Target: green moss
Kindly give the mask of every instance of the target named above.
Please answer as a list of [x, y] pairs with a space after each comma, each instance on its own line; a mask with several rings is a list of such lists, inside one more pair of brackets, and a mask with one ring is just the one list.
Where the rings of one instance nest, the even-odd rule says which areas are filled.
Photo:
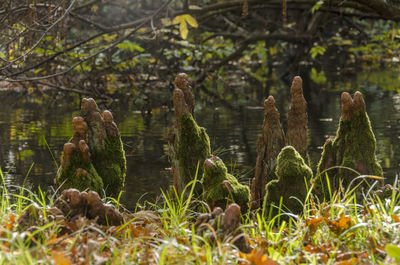
[[199, 165], [198, 174], [198, 180], [202, 176], [203, 172], [202, 166], [205, 159], [211, 156], [210, 147], [210, 140], [204, 128], [197, 125], [191, 114], [187, 113], [180, 118], [179, 123], [178, 141], [176, 141], [175, 151], [177, 149], [177, 158], [179, 162], [179, 174], [182, 179], [181, 183], [184, 188], [190, 181], [194, 179], [198, 165]]
[[[76, 150], [68, 162], [64, 167], [60, 167], [57, 174], [57, 184], [62, 185], [61, 189], [64, 190], [70, 188], [75, 188], [81, 191], [88, 190], [93, 190], [101, 194], [103, 189], [103, 182], [92, 163], [87, 163], [81, 158], [79, 153]], [[86, 173], [83, 172], [86, 171]]]
[[370, 121], [366, 112], [363, 108], [353, 114], [351, 118], [347, 120], [341, 118], [339, 124], [336, 137], [333, 142], [329, 141], [325, 144], [321, 159], [318, 165], [317, 175], [332, 166], [339, 166], [339, 168], [330, 170], [327, 171], [331, 184], [331, 188], [336, 190], [339, 186], [339, 182], [342, 181], [345, 187], [358, 175], [356, 173], [343, 167], [347, 167], [355, 170], [361, 174], [366, 174], [379, 176], [383, 175], [382, 169], [377, 160], [376, 159], [375, 152], [376, 140], [371, 127]]
[[278, 206], [282, 196], [283, 204], [291, 210], [297, 212], [299, 209], [300, 205], [297, 200], [290, 197], [295, 197], [304, 203], [307, 193], [307, 187], [313, 178], [313, 174], [311, 169], [305, 162], [299, 153], [291, 146], [287, 146], [282, 149], [277, 158], [277, 164], [275, 173], [278, 178], [279, 179], [267, 184], [268, 194], [267, 203], [269, 204], [273, 203]]
[[[206, 202], [212, 205], [216, 206], [225, 207], [228, 201], [234, 202], [240, 205], [241, 209], [243, 210], [247, 209], [247, 205], [249, 201], [250, 197], [250, 191], [248, 187], [239, 183], [237, 179], [232, 175], [227, 172], [227, 169], [222, 160], [213, 157], [209, 160], [212, 161], [212, 166], [205, 166], [204, 173], [202, 181], [204, 193], [204, 198]], [[230, 186], [232, 190], [227, 189], [224, 184], [224, 181], [228, 181]]]
[[94, 166], [97, 170], [98, 174], [101, 176], [104, 186], [107, 195], [116, 196], [121, 190], [124, 184], [126, 172], [126, 163], [125, 154], [120, 136], [108, 136], [105, 140], [105, 149], [101, 152], [95, 152], [92, 156]]

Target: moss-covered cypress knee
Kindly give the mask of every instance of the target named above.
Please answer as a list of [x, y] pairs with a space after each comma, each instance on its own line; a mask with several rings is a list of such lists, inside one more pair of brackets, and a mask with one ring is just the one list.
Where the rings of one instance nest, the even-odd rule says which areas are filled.
[[106, 134], [105, 142], [105, 146], [104, 153], [99, 156], [100, 159], [96, 160], [95, 166], [103, 180], [104, 186], [107, 193], [112, 195], [117, 196], [121, 190], [125, 182], [126, 166], [125, 151], [124, 153], [122, 141], [120, 136], [119, 131], [113, 119], [111, 112], [106, 110], [102, 115], [104, 122]]
[[248, 208], [248, 204], [250, 197], [250, 191], [248, 187], [239, 183], [237, 179], [232, 175], [228, 173], [225, 165], [221, 159], [215, 156], [214, 156], [209, 159], [206, 159], [204, 163], [204, 172], [202, 181], [204, 192], [204, 197], [205, 201], [213, 207], [216, 206], [220, 207], [225, 208], [228, 202], [234, 202], [240, 205], [241, 209], [245, 212]]
[[83, 117], [76, 117], [73, 119], [74, 133], [70, 143], [65, 144], [62, 164], [58, 172], [55, 182], [59, 185], [63, 184], [61, 189], [76, 188], [80, 190], [91, 189], [101, 193], [104, 189], [107, 195], [116, 196], [122, 188], [125, 180], [126, 164], [125, 156], [119, 132], [112, 115], [110, 111], [105, 111], [101, 115], [98, 106], [92, 98], [82, 100], [81, 113]]
[[197, 169], [197, 165], [199, 165], [197, 174], [199, 181], [203, 173], [202, 163], [205, 159], [210, 156], [210, 145], [209, 138], [205, 131], [204, 127], [199, 127], [194, 120], [191, 114], [185, 113], [179, 120], [179, 142], [177, 145], [179, 165], [180, 166], [181, 174], [183, 177], [183, 185], [187, 185], [194, 177]]
[[64, 146], [63, 155], [61, 165], [62, 166], [58, 169], [56, 183], [61, 186], [61, 190], [72, 188], [76, 188], [80, 190], [84, 190], [88, 189], [96, 191], [101, 192], [103, 188], [103, 182], [90, 160], [90, 156], [89, 149], [84, 140], [79, 141], [81, 148], [77, 148], [74, 143], [66, 143]]
[[291, 146], [286, 146], [280, 152], [277, 159], [276, 174], [279, 180], [275, 180], [267, 184], [268, 195], [267, 204], [275, 203], [275, 205], [279, 205], [281, 198], [284, 205], [292, 211], [297, 212], [301, 211], [301, 206], [295, 198], [304, 203], [307, 193], [307, 184], [309, 188], [313, 177], [312, 169], [307, 165], [301, 155], [297, 152], [295, 148]]
[[[339, 126], [334, 140], [328, 140], [325, 144], [321, 159], [318, 165], [317, 171], [318, 175], [326, 171], [330, 180], [331, 189], [335, 190], [339, 188], [341, 182], [345, 188], [349, 185], [357, 175], [352, 169], [363, 175], [371, 175], [382, 176], [382, 169], [375, 156], [376, 142], [366, 110], [365, 104], [361, 92], [356, 92], [353, 100], [349, 94], [345, 92], [341, 95], [342, 107], [342, 114], [339, 122]], [[316, 183], [325, 183], [325, 172], [321, 177], [321, 181]], [[334, 166], [339, 166], [338, 168], [326, 170]]]
[[265, 100], [265, 114], [263, 126], [263, 131], [257, 142], [257, 153], [258, 153], [255, 171], [255, 176], [252, 182], [251, 189], [251, 207], [255, 209], [260, 207], [263, 203], [265, 195], [265, 187], [266, 183], [276, 179], [275, 171], [276, 167], [276, 160], [279, 153], [285, 145], [292, 145], [301, 155], [308, 165], [309, 163], [307, 151], [307, 130], [308, 126], [307, 103], [303, 95], [302, 84], [302, 80], [300, 76], [296, 76], [293, 80], [290, 92], [291, 96], [291, 100], [288, 115], [288, 127], [286, 135], [283, 131], [280, 121], [280, 115], [275, 106], [275, 101], [272, 95]]
[[[174, 185], [179, 194], [183, 189], [191, 180], [193, 180], [197, 171], [198, 180], [201, 179], [203, 172], [203, 164], [205, 159], [211, 156], [209, 137], [203, 127], [198, 126], [193, 116], [194, 106], [194, 96], [191, 91], [186, 74], [179, 74], [174, 82], [176, 87], [173, 93], [173, 100], [176, 119], [173, 126], [170, 130], [169, 135], [169, 156], [172, 166], [174, 177]], [[201, 187], [197, 186], [194, 193], [201, 194]], [[199, 164], [198, 171], [196, 170]]]

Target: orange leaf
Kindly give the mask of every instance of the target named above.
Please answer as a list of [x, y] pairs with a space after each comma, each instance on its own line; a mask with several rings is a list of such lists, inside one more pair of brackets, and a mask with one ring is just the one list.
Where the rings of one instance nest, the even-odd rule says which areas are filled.
[[51, 257], [56, 265], [71, 265], [71, 262], [69, 258], [65, 256], [63, 252], [52, 251], [51, 253]]
[[258, 251], [255, 249], [254, 248], [250, 254], [242, 254], [243, 257], [249, 261], [251, 265], [280, 265], [277, 262], [269, 258], [268, 257], [266, 253], [265, 255], [262, 251]]
[[51, 237], [47, 242], [47, 245], [58, 244], [62, 240], [68, 236], [69, 236], [68, 233], [67, 233], [63, 235], [59, 237], [58, 238], [56, 234]]
[[8, 230], [12, 230], [15, 222], [15, 215], [13, 214], [11, 214], [10, 219], [10, 221], [6, 223], [6, 227]]
[[314, 234], [318, 226], [323, 220], [323, 218], [321, 217], [317, 217], [319, 218], [315, 218], [308, 220], [306, 220], [306, 223], [309, 228], [309, 230], [311, 235]]
[[353, 222], [351, 218], [344, 215], [341, 215], [341, 217], [339, 219], [331, 221], [332, 220], [326, 219], [325, 220], [328, 226], [334, 233], [339, 234], [351, 227], [353, 224]]
[[358, 258], [354, 257], [352, 258], [347, 260], [336, 262], [335, 265], [352, 265], [357, 264], [358, 260]]
[[394, 221], [394, 222], [399, 223], [400, 221], [400, 217], [399, 219], [398, 215], [394, 214], [391, 216]]

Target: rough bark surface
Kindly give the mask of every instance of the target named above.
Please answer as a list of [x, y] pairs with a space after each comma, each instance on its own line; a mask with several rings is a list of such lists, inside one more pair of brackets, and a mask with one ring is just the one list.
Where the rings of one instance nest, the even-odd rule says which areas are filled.
[[293, 80], [290, 93], [291, 95], [291, 101], [288, 114], [288, 127], [286, 135], [286, 141], [287, 145], [293, 146], [301, 155], [308, 162], [307, 153], [307, 136], [308, 122], [307, 107], [307, 103], [303, 96], [302, 81], [301, 77], [295, 76]]
[[[68, 189], [63, 191], [54, 203], [54, 207], [44, 210], [35, 205], [28, 206], [17, 220], [18, 228], [24, 231], [27, 229], [32, 230], [37, 230], [39, 225], [43, 225], [50, 220], [67, 222], [76, 226], [80, 218], [85, 218], [101, 225], [117, 226], [124, 222], [123, 215], [113, 206], [102, 201], [97, 193], [93, 191], [81, 192], [76, 189]], [[67, 232], [72, 229], [62, 224], [60, 228], [60, 233]]]
[[297, 76], [293, 80], [290, 91], [291, 97], [291, 101], [288, 116], [288, 129], [285, 137], [280, 121], [280, 115], [275, 106], [275, 101], [272, 95], [265, 100], [265, 114], [262, 133], [257, 142], [257, 153], [258, 153], [255, 171], [255, 176], [252, 181], [251, 190], [251, 207], [255, 209], [262, 206], [265, 194], [265, 187], [268, 182], [277, 179], [276, 172], [276, 160], [284, 145], [290, 145], [294, 147], [296, 151], [300, 153], [308, 165], [309, 161], [307, 151], [307, 130], [308, 126], [307, 103], [303, 96], [302, 81], [301, 77]]
[[189, 112], [193, 115], [194, 115], [195, 102], [195, 98], [193, 93], [192, 91], [192, 87], [190, 86], [188, 78], [186, 74], [184, 73], [179, 73], [174, 81], [175, 87], [180, 89], [183, 92], [186, 104], [187, 104]]
[[251, 191], [251, 209], [259, 208], [262, 204], [265, 193], [265, 186], [267, 182], [275, 178], [274, 174], [276, 163], [276, 159], [280, 151], [285, 145], [285, 137], [280, 120], [280, 114], [275, 105], [275, 100], [273, 96], [269, 96], [264, 102], [265, 108], [265, 113], [263, 125], [263, 131], [257, 142], [257, 159], [255, 171], [255, 176], [252, 182]]

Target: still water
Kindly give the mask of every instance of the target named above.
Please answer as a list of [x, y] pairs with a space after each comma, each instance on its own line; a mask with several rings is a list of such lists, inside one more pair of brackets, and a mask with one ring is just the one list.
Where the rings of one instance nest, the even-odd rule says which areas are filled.
[[[79, 114], [79, 96], [54, 95], [46, 92], [30, 94], [2, 91], [0, 95], [0, 165], [7, 185], [23, 185], [35, 189], [40, 186], [42, 190], [52, 190], [53, 180], [58, 166], [63, 145], [73, 134], [71, 119]], [[392, 182], [400, 167], [400, 97], [397, 85], [399, 80], [398, 73], [392, 72], [384, 75], [379, 73], [360, 74], [344, 82], [338, 82], [321, 85], [305, 81], [304, 87], [308, 101], [309, 123], [309, 151], [314, 166], [320, 158], [321, 148], [327, 136], [335, 134], [341, 110], [340, 95], [342, 91], [354, 92], [359, 89], [364, 95], [368, 112], [377, 141], [377, 156], [383, 168], [388, 182]], [[132, 100], [122, 100], [107, 106], [113, 113], [123, 139], [127, 160], [127, 176], [122, 201], [131, 210], [137, 202], [154, 201], [161, 194], [160, 189], [166, 189], [173, 182], [168, 172], [169, 164], [166, 153], [168, 128], [172, 123], [174, 115], [167, 102], [164, 106], [154, 106], [151, 116], [142, 114]], [[255, 99], [256, 93], [249, 92], [250, 100], [242, 100], [229, 107], [210, 98], [198, 99], [195, 114], [199, 124], [207, 129], [213, 149], [226, 163], [229, 170], [238, 176], [242, 182], [248, 182], [248, 178], [252, 177], [256, 158], [256, 143], [263, 121], [263, 108], [262, 99]], [[288, 109], [289, 83], [275, 82], [269, 92], [274, 95], [285, 128], [285, 117]], [[101, 109], [105, 109], [105, 104], [100, 104]]]

